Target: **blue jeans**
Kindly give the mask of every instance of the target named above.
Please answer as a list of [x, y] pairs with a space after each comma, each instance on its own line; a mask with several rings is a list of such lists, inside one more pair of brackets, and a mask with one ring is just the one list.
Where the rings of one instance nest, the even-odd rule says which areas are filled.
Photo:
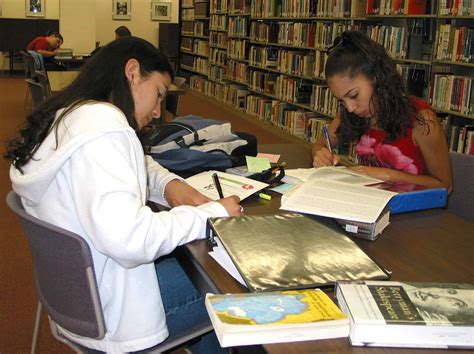
[[[174, 256], [166, 256], [158, 259], [155, 263], [161, 294], [166, 316], [166, 320], [170, 336], [176, 334], [205, 320], [209, 317], [205, 308], [204, 301], [181, 267]], [[228, 351], [220, 347], [214, 331], [203, 336], [193, 343], [189, 343], [188, 348], [194, 353], [199, 354], [228, 353]]]

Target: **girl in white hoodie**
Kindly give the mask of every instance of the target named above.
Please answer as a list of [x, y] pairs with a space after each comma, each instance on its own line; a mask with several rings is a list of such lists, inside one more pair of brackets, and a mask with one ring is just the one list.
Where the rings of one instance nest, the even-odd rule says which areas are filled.
[[[62, 329], [64, 335], [84, 347], [111, 353], [130, 352], [151, 348], [166, 339], [169, 332], [178, 332], [207, 316], [201, 299], [174, 258], [168, 256], [177, 246], [205, 236], [206, 218], [215, 216], [240, 215], [241, 211], [238, 198], [234, 196], [212, 202], [144, 154], [136, 133], [150, 122], [152, 118], [160, 116], [160, 104], [172, 81], [174, 74], [168, 60], [147, 41], [132, 36], [111, 42], [87, 63], [78, 77], [71, 85], [30, 114], [18, 137], [9, 144], [5, 157], [12, 161], [10, 172], [13, 188], [20, 196], [27, 212], [43, 220], [81, 235], [90, 245], [107, 332], [102, 340], [81, 337]], [[149, 200], [172, 207], [170, 211], [155, 213], [145, 204]], [[197, 351], [210, 353], [221, 349], [217, 346], [211, 347], [210, 340]]]

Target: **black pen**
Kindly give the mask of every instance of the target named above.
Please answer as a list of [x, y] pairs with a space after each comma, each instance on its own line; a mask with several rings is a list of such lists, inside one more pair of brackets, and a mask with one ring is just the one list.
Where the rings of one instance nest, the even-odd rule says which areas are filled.
[[213, 181], [218, 193], [220, 199], [223, 199], [224, 197], [221, 185], [219, 179], [217, 172], [212, 174]]

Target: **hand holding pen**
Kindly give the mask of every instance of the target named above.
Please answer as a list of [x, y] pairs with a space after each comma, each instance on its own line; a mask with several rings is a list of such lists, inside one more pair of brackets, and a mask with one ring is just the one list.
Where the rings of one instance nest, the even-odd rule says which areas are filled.
[[214, 184], [218, 193], [220, 200], [216, 201], [223, 205], [230, 216], [239, 216], [243, 214], [243, 208], [240, 204], [240, 198], [234, 195], [228, 197], [224, 197], [222, 187], [217, 173], [213, 173], [212, 176]]
[[338, 163], [340, 158], [334, 154], [329, 134], [328, 126], [324, 126], [322, 130], [323, 135], [322, 138], [324, 143], [322, 145], [318, 145], [319, 149], [315, 151], [313, 149], [313, 166], [315, 167], [330, 166], [334, 166]]

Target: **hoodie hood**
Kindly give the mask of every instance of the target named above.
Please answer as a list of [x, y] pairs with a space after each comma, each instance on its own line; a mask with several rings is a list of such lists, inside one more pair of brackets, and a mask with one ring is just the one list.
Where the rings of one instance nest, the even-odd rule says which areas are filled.
[[[31, 206], [38, 204], [61, 168], [70, 157], [87, 142], [113, 132], [122, 132], [135, 135], [135, 131], [130, 127], [124, 114], [116, 107], [108, 103], [91, 102], [78, 107], [64, 117], [58, 127], [57, 137], [54, 129], [50, 132], [33, 157], [23, 168], [23, 174], [11, 165], [10, 174], [13, 190], [25, 200]], [[56, 115], [57, 119], [63, 110], [59, 110]]]

